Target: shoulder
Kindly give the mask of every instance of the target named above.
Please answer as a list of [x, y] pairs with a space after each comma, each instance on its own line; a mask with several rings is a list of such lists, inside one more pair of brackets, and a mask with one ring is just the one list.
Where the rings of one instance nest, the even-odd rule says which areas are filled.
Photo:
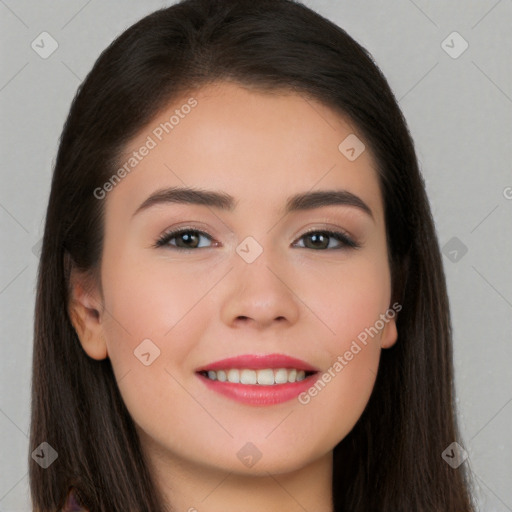
[[73, 486], [69, 491], [67, 496], [63, 508], [57, 512], [89, 512], [89, 510], [84, 506], [79, 493]]

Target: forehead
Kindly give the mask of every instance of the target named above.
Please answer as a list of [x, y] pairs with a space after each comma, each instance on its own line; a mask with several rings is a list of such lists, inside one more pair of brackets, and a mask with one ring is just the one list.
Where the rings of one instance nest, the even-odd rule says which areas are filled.
[[[117, 169], [124, 168], [123, 178], [108, 195], [108, 203], [121, 204], [134, 210], [151, 193], [157, 189], [172, 186], [187, 186], [225, 191], [237, 199], [236, 203], [281, 208], [285, 197], [310, 190], [342, 188], [364, 197], [378, 216], [382, 210], [377, 174], [370, 148], [363, 143], [356, 126], [349, 120], [323, 104], [300, 94], [286, 91], [265, 92], [228, 82], [222, 82], [208, 85], [184, 95], [160, 111], [127, 145], [118, 162]], [[359, 152], [364, 149], [356, 159], [347, 158], [347, 144]]]

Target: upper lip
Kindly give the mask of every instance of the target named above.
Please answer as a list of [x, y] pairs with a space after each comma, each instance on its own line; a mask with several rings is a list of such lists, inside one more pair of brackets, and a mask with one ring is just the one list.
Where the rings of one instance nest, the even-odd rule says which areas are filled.
[[300, 370], [316, 372], [320, 370], [302, 360], [282, 354], [246, 354], [227, 358], [210, 363], [196, 369], [196, 372], [211, 370], [220, 370], [236, 368], [239, 369], [265, 369], [292, 368]]

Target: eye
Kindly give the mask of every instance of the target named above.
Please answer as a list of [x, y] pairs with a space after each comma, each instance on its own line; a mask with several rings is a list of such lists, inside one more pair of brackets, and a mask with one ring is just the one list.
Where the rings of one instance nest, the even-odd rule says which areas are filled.
[[[298, 245], [298, 247], [316, 250], [330, 249], [359, 248], [359, 244], [353, 240], [350, 236], [343, 232], [324, 230], [312, 230], [302, 235], [298, 240], [306, 240], [305, 245]], [[206, 247], [200, 245], [200, 239], [203, 238], [213, 241], [212, 237], [203, 231], [187, 228], [181, 229], [165, 233], [158, 239], [154, 245], [155, 248], [166, 246], [178, 249], [196, 249]], [[175, 239], [177, 243], [169, 243]], [[334, 239], [335, 247], [332, 243]]]
[[[361, 246], [344, 232], [340, 232], [325, 230], [312, 230], [302, 235], [299, 240], [303, 239], [310, 242], [300, 247], [308, 248], [316, 250], [329, 249], [358, 248]], [[333, 247], [331, 243], [332, 239], [338, 242], [338, 245]]]
[[[170, 246], [179, 249], [190, 249], [203, 248], [199, 244], [200, 238], [208, 238], [211, 242], [212, 238], [207, 233], [193, 229], [187, 228], [165, 233], [159, 238], [155, 244], [155, 247]], [[177, 243], [170, 243], [172, 239], [176, 239]]]

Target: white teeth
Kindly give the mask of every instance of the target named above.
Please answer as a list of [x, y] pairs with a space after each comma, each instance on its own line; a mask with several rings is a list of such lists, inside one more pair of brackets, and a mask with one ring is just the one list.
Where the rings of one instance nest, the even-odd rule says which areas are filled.
[[266, 369], [262, 370], [257, 371], [257, 380], [258, 384], [263, 385], [273, 385], [274, 383], [274, 373], [272, 369]]
[[257, 382], [257, 375], [256, 371], [247, 369], [242, 369], [240, 375], [240, 383], [245, 384], [256, 384]]
[[230, 369], [227, 373], [227, 380], [232, 383], [239, 383], [240, 379], [239, 370], [237, 369]]
[[303, 370], [279, 368], [280, 369], [262, 369], [258, 370], [244, 369], [234, 369], [213, 371], [211, 370], [207, 372], [208, 378], [212, 380], [217, 380], [221, 382], [225, 382], [246, 384], [271, 385], [297, 382], [306, 378], [306, 372]]
[[286, 369], [279, 369], [275, 371], [274, 375], [274, 379], [276, 384], [280, 384], [288, 382], [288, 373]]

